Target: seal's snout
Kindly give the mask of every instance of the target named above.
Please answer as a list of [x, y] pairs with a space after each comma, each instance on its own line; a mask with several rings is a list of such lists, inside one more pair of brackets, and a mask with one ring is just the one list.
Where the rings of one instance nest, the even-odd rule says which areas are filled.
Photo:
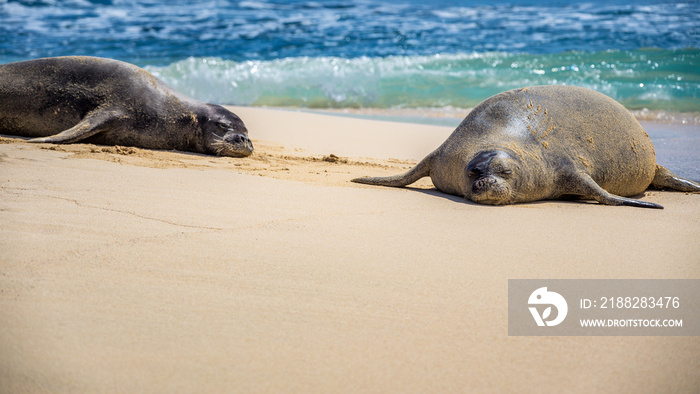
[[251, 141], [247, 135], [239, 133], [227, 133], [223, 138], [227, 145], [227, 152], [222, 152], [223, 155], [236, 156], [248, 156], [252, 154], [254, 149]]
[[508, 203], [512, 202], [512, 195], [510, 187], [507, 182], [493, 175], [486, 175], [478, 178], [472, 182], [469, 193], [466, 197], [474, 202], [495, 205], [509, 204]]
[[227, 142], [234, 144], [249, 144], [250, 142], [249, 138], [246, 135], [236, 133], [226, 137]]
[[497, 183], [496, 179], [492, 176], [487, 176], [479, 178], [472, 183], [472, 193], [482, 193]]
[[220, 156], [241, 157], [246, 157], [251, 155], [254, 150], [253, 144], [247, 135], [235, 132], [230, 132], [222, 136], [212, 133], [210, 143], [211, 149], [215, 154]]

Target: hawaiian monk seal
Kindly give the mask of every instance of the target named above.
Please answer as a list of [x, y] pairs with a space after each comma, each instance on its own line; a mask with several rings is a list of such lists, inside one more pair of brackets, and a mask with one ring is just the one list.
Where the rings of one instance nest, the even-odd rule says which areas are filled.
[[67, 143], [84, 142], [108, 145], [122, 145], [156, 149], [188, 151], [222, 156], [243, 157], [251, 155], [254, 150], [245, 126], [239, 117], [221, 106], [200, 102], [179, 93], [146, 71], [134, 65], [111, 59], [88, 57], [58, 57], [39, 59], [0, 65], [0, 134], [34, 137], [30, 142]]
[[459, 195], [478, 203], [498, 205], [574, 196], [596, 200], [602, 204], [662, 208], [659, 204], [624, 198], [641, 194], [650, 186], [690, 192], [700, 192], [700, 185], [675, 175], [665, 168], [656, 164], [655, 153], [651, 140], [633, 115], [613, 99], [592, 90], [569, 86], [536, 86], [501, 93], [485, 100], [472, 111], [442, 145], [405, 174], [387, 177], [372, 177], [353, 179], [354, 182], [376, 185], [400, 187], [408, 185], [425, 176], [430, 176], [437, 189], [450, 194]]

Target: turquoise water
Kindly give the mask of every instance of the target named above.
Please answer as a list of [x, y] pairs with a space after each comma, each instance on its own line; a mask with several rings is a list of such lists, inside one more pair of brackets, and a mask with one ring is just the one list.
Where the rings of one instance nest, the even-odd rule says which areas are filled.
[[150, 66], [148, 70], [184, 93], [210, 101], [243, 105], [292, 106], [314, 108], [347, 108], [473, 107], [485, 98], [504, 90], [540, 84], [563, 84], [587, 87], [599, 91], [617, 99], [630, 109], [670, 110], [683, 112], [700, 111], [700, 49], [661, 50], [656, 48], [635, 51], [571, 52], [552, 54], [512, 54], [496, 52], [421, 56], [364, 57], [349, 59], [334, 57], [307, 57], [237, 62], [218, 58], [189, 58], [164, 67]]
[[560, 0], [465, 1], [441, 0], [280, 1], [276, 0], [248, 1], [208, 0], [201, 1], [109, 0], [0, 0], [0, 63], [59, 55], [89, 55], [115, 58], [141, 65], [183, 92], [201, 100], [227, 104], [317, 108], [469, 108], [493, 94], [512, 88], [541, 84], [568, 84], [592, 88], [615, 98], [632, 110], [669, 113], [700, 113], [700, 3], [696, 0], [587, 1], [579, 4]]

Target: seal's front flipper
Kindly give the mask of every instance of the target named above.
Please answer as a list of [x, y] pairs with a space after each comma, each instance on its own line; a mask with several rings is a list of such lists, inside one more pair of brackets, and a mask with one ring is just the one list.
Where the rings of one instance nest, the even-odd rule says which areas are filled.
[[656, 174], [650, 186], [659, 189], [666, 188], [686, 192], [693, 192], [700, 193], [700, 184], [677, 176], [663, 166], [657, 165]]
[[38, 143], [54, 143], [58, 144], [65, 143], [73, 143], [88, 138], [97, 134], [114, 128], [114, 122], [121, 117], [121, 112], [116, 110], [102, 110], [98, 109], [91, 112], [74, 126], [59, 133], [51, 136], [31, 139], [27, 142]]
[[431, 154], [425, 158], [413, 168], [404, 174], [385, 177], [370, 177], [356, 178], [351, 180], [352, 182], [373, 185], [396, 187], [403, 187], [415, 182], [419, 179], [430, 175], [430, 170], [432, 158], [435, 154]]
[[629, 206], [647, 208], [663, 209], [663, 206], [657, 204], [619, 196], [611, 194], [599, 186], [589, 175], [581, 173], [569, 180], [569, 184], [572, 189], [569, 194], [579, 195], [584, 197], [594, 199], [599, 202], [606, 205], [623, 206]]

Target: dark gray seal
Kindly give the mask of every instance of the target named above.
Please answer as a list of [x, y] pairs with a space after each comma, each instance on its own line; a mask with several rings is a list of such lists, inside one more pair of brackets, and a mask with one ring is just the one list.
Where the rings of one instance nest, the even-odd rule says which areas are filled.
[[107, 145], [133, 146], [152, 149], [177, 150], [225, 156], [244, 157], [252, 154], [253, 148], [246, 127], [239, 117], [223, 107], [198, 101], [179, 93], [146, 71], [134, 65], [115, 60], [91, 57], [58, 57], [39, 59], [0, 65], [0, 134], [36, 137], [29, 142], [66, 143], [83, 142]]
[[478, 203], [499, 205], [578, 196], [587, 199], [594, 199], [603, 204], [656, 208], [663, 208], [657, 204], [626, 198], [642, 194], [648, 187], [667, 188], [689, 192], [700, 192], [700, 185], [675, 175], [665, 168], [656, 164], [654, 148], [647, 134], [631, 113], [613, 99], [592, 90], [568, 86], [537, 86], [504, 92], [485, 100], [472, 111], [442, 145], [405, 174], [387, 177], [372, 177], [353, 179], [354, 182], [376, 185], [400, 187], [408, 185], [425, 176], [430, 176], [437, 189], [450, 194], [459, 195]]

